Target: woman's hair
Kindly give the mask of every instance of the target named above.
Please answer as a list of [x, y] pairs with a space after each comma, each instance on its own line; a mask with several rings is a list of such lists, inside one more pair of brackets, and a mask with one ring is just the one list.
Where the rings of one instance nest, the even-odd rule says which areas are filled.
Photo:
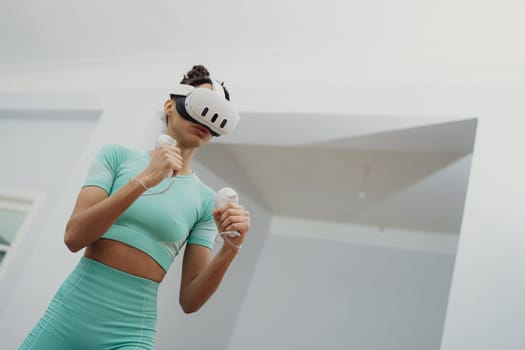
[[[194, 65], [191, 70], [186, 73], [180, 83], [194, 86], [198, 86], [202, 84], [207, 83], [212, 84], [212, 79], [210, 78], [210, 74], [206, 67], [202, 65]], [[224, 90], [226, 98], [229, 102], [230, 98], [228, 90], [224, 86], [222, 82], [221, 84]]]

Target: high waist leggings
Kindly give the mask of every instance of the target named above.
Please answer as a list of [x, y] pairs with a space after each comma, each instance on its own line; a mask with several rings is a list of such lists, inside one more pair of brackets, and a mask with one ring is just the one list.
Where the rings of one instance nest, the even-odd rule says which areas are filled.
[[158, 283], [150, 280], [132, 275], [87, 258], [82, 257], [77, 266], [58, 290], [41, 319], [30, 332], [19, 349], [50, 350], [70, 350], [153, 349], [156, 334], [157, 300]]

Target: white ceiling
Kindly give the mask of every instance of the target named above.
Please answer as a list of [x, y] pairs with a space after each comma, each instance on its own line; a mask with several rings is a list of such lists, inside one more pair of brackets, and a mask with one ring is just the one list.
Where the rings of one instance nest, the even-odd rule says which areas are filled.
[[[443, 76], [456, 79], [492, 77], [493, 68], [508, 67], [497, 63], [523, 62], [523, 50], [507, 51], [507, 47], [518, 48], [520, 30], [512, 30], [508, 36], [484, 26], [483, 15], [492, 13], [492, 8], [485, 6], [472, 7], [469, 2], [451, 2], [444, 6], [431, 6], [411, 0], [396, 2], [377, 0], [366, 2], [280, 0], [258, 1], [202, 1], [180, 2], [167, 1], [94, 0], [89, 2], [17, 0], [2, 0], [0, 6], [0, 62], [5, 72], [15, 65], [44, 63], [60, 64], [165, 58], [227, 53], [238, 60], [260, 58], [252, 67], [251, 77], [275, 84], [306, 84], [310, 75], [315, 75], [318, 80], [345, 85], [362, 81], [438, 81]], [[377, 119], [365, 116], [289, 115], [269, 115], [259, 111], [244, 114], [238, 133], [202, 150], [197, 157], [207, 166], [277, 214], [429, 231], [458, 233], [465, 196], [476, 124], [474, 120], [441, 124], [426, 123], [424, 117], [407, 123], [404, 116]], [[233, 82], [245, 81], [246, 72], [237, 72]], [[362, 200], [356, 195], [360, 190], [367, 194]], [[484, 41], [475, 40], [474, 34], [482, 36]], [[326, 56], [334, 62], [327, 66]], [[498, 49], [487, 49], [489, 43]], [[498, 30], [506, 28], [502, 22]]]

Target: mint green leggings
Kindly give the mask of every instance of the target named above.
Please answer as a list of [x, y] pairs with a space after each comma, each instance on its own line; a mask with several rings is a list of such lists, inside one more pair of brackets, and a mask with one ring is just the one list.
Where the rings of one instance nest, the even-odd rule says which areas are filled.
[[117, 270], [83, 256], [77, 266], [58, 290], [43, 316], [26, 338], [19, 349], [50, 350], [66, 350], [153, 349], [156, 334], [157, 300], [158, 283]]

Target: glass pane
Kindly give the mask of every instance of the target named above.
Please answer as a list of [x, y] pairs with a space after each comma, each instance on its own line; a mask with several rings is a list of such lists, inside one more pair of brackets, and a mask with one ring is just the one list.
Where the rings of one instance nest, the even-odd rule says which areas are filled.
[[20, 211], [8, 209], [0, 209], [0, 244], [10, 245], [12, 242], [21, 224], [22, 224], [27, 213], [23, 211]]

